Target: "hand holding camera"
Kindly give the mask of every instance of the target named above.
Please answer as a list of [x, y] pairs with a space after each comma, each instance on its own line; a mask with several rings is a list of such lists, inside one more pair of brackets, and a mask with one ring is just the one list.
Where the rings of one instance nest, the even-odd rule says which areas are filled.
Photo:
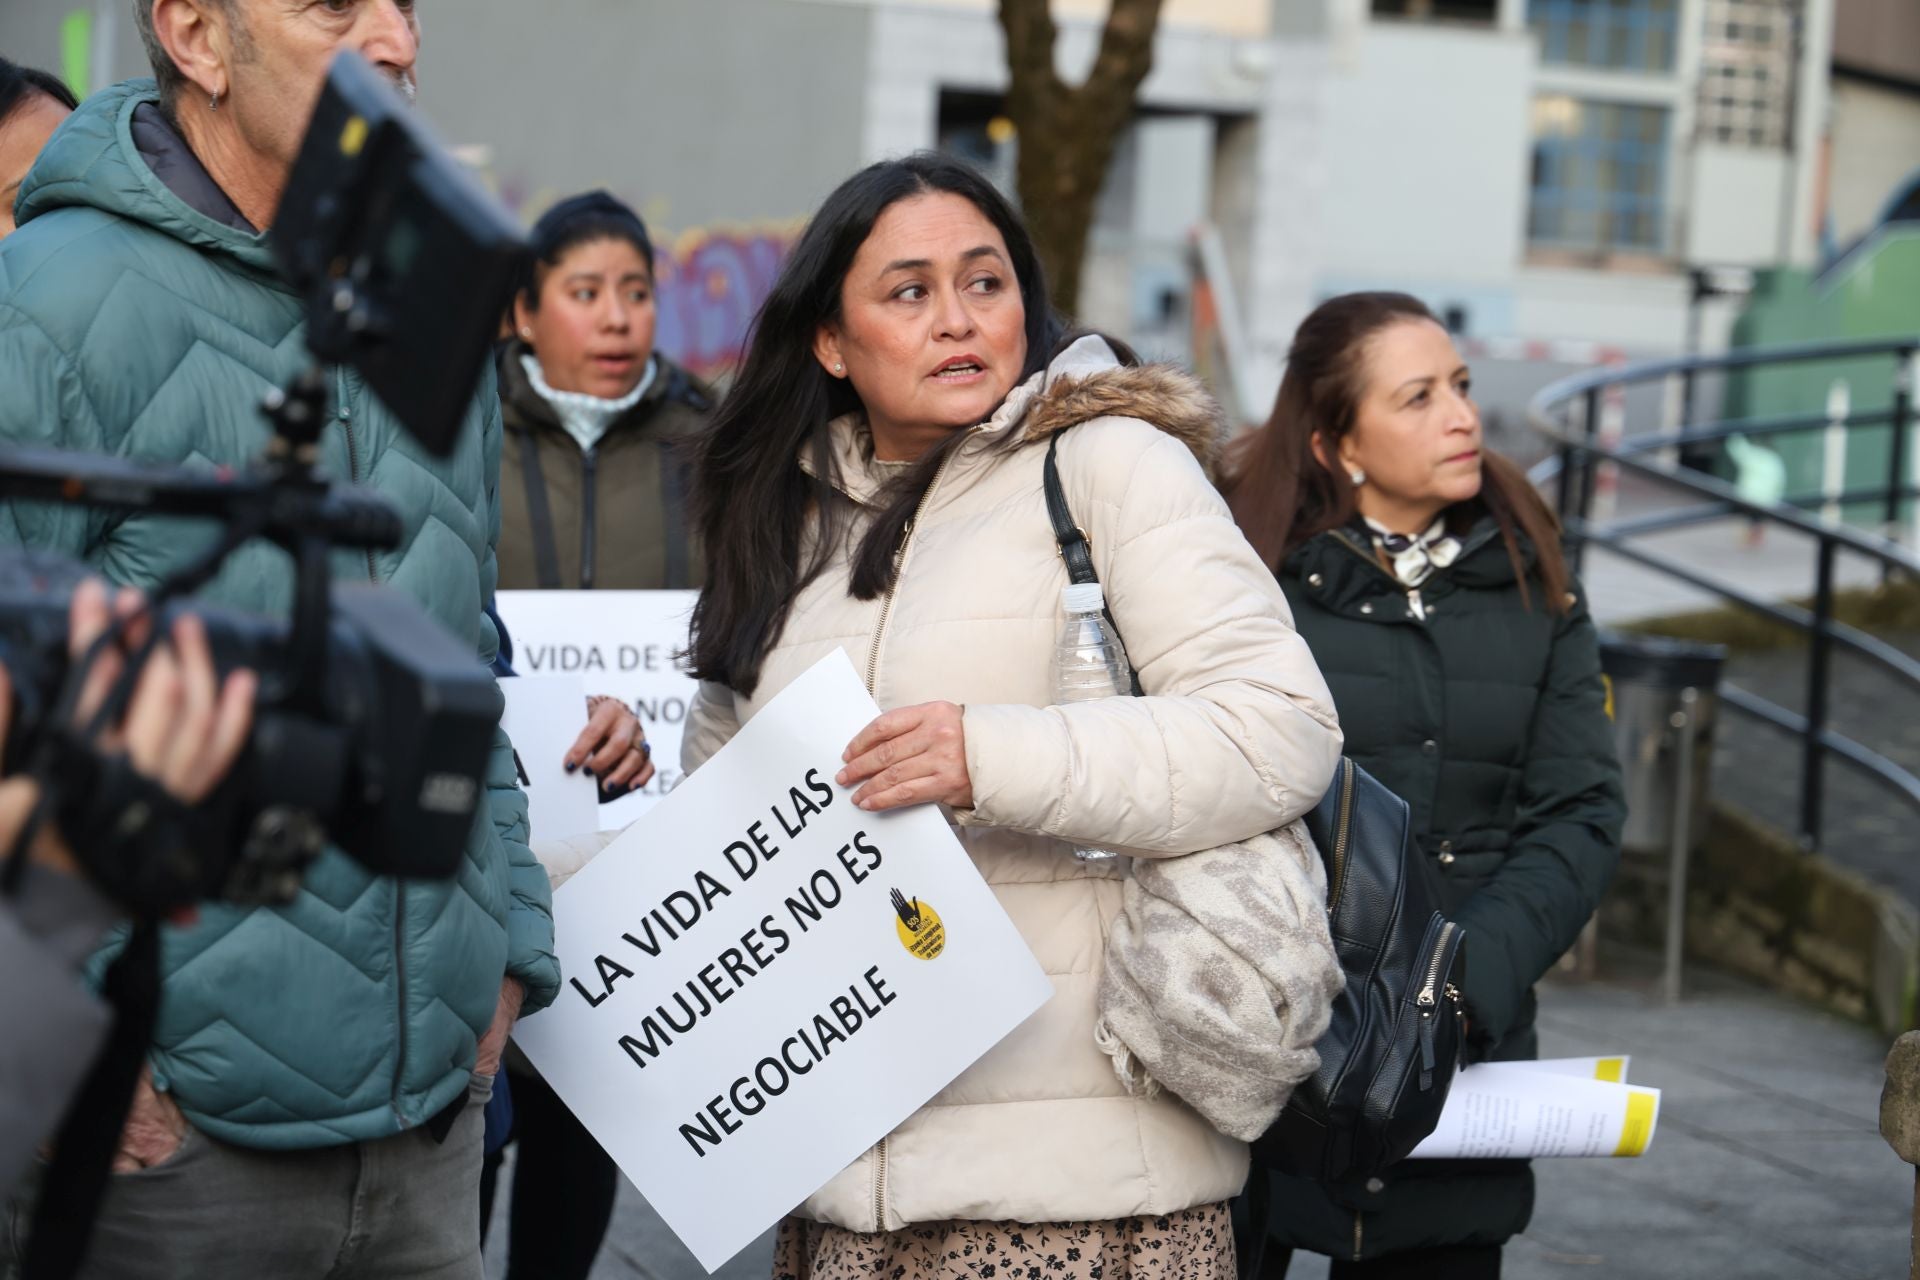
[[[67, 731], [83, 736], [74, 749], [90, 748], [104, 760], [124, 765], [182, 809], [204, 801], [227, 774], [248, 738], [258, 680], [250, 670], [234, 670], [223, 681], [217, 676], [204, 624], [193, 615], [181, 614], [140, 667], [123, 715], [111, 719], [88, 743], [84, 735], [123, 678], [129, 654], [147, 646], [154, 624], [138, 593], [123, 589], [112, 602], [100, 581], [91, 578], [74, 590], [69, 609], [68, 647], [72, 662], [81, 663], [98, 647], [98, 654], [87, 668]], [[43, 793], [31, 777], [11, 777], [0, 782], [0, 848], [11, 848], [32, 820]], [[95, 858], [75, 855], [70, 835], [59, 823], [41, 823], [27, 855], [40, 865], [77, 875]], [[14, 711], [15, 696], [10, 673], [0, 664], [0, 740], [4, 740]], [[116, 641], [99, 642], [117, 622], [122, 630]], [[114, 897], [114, 885], [98, 884], [101, 889]]]

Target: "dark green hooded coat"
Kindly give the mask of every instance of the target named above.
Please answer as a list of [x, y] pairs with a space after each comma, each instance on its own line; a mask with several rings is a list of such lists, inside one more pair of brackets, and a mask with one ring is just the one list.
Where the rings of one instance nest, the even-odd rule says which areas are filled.
[[[1481, 518], [1465, 536], [1462, 555], [1419, 588], [1428, 617], [1418, 618], [1406, 590], [1376, 558], [1365, 531], [1339, 528], [1309, 541], [1285, 560], [1280, 577], [1298, 624], [1330, 686], [1351, 757], [1409, 802], [1418, 843], [1444, 885], [1446, 909], [1467, 930], [1465, 994], [1474, 1059], [1510, 1060], [1537, 1057], [1533, 985], [1576, 939], [1615, 872], [1624, 806], [1593, 625], [1578, 584], [1564, 613], [1548, 609], [1527, 545], [1529, 609], [1504, 542], [1490, 518]], [[1346, 1258], [1382, 1256], [1428, 1245], [1502, 1242], [1527, 1226], [1534, 1198], [1530, 1168], [1519, 1161], [1410, 1161], [1376, 1179], [1336, 1185], [1275, 1176], [1272, 1188], [1273, 1243]]]

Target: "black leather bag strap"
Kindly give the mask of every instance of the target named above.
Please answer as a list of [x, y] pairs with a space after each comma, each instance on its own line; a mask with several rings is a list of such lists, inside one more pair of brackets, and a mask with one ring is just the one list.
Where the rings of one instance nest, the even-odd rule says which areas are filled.
[[[1048, 513], [1061, 556], [1071, 582], [1077, 585], [1099, 583], [1099, 578], [1093, 563], [1089, 536], [1074, 521], [1064, 491], [1056, 458], [1061, 433], [1057, 432], [1050, 438], [1044, 464], [1043, 485]], [[1129, 655], [1128, 666], [1132, 696], [1145, 696], [1139, 677]], [[1116, 637], [1122, 635], [1110, 608], [1103, 606], [1103, 612]]]
[[662, 511], [667, 589], [682, 589], [692, 585], [691, 561], [688, 532], [688, 496], [690, 489], [690, 466], [671, 442], [662, 442], [659, 447], [659, 462], [662, 474]]
[[23, 1280], [68, 1280], [79, 1273], [84, 1261], [94, 1220], [107, 1192], [111, 1166], [156, 1025], [161, 983], [159, 927], [150, 920], [135, 923], [122, 953], [105, 973], [102, 994], [116, 1012], [109, 1037], [65, 1112], [41, 1187], [19, 1274]]
[[561, 580], [552, 512], [539, 454], [539, 446], [534, 431], [520, 432], [523, 479], [535, 554], [537, 580], [542, 589], [558, 589], [561, 585]]
[[1050, 438], [1044, 465], [1044, 488], [1049, 517], [1071, 582], [1080, 585], [1095, 583], [1099, 581], [1091, 556], [1091, 543], [1085, 532], [1075, 523], [1066, 499], [1056, 460], [1060, 432]]

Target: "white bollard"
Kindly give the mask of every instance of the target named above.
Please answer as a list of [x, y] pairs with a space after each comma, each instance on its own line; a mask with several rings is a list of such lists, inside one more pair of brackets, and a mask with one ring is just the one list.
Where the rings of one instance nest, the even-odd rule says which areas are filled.
[[[1920, 487], [1920, 458], [1914, 458], [1915, 448], [1920, 445], [1920, 421], [1910, 428], [1908, 447], [1909, 482]], [[1908, 524], [1905, 544], [1910, 548], [1920, 547], [1920, 501], [1908, 502]], [[1900, 375], [1909, 391], [1920, 385], [1920, 352], [1910, 357]]]
[[1824, 454], [1822, 479], [1823, 519], [1830, 524], [1840, 524], [1844, 517], [1839, 497], [1845, 490], [1848, 419], [1850, 415], [1850, 384], [1842, 378], [1831, 382], [1827, 398], [1826, 423], [1823, 433]]
[[[1598, 443], [1604, 448], [1617, 449], [1624, 440], [1626, 411], [1625, 390], [1620, 384], [1610, 384], [1603, 393], [1597, 433]], [[1602, 462], [1596, 471], [1593, 515], [1596, 521], [1606, 522], [1616, 515], [1619, 483], [1619, 466], [1612, 462]]]
[[[1670, 435], [1678, 433], [1690, 424], [1681, 421], [1683, 400], [1680, 375], [1673, 375], [1664, 380], [1662, 390], [1661, 413], [1665, 433]], [[1668, 445], [1657, 451], [1654, 456], [1661, 466], [1670, 468], [1677, 467], [1679, 456], [1678, 446]]]

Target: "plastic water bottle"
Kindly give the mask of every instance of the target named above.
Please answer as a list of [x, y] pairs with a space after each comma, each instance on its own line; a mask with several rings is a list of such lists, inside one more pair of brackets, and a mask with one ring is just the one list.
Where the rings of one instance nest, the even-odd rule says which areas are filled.
[[[1104, 588], [1096, 583], [1066, 585], [1062, 594], [1066, 620], [1055, 650], [1053, 666], [1055, 702], [1065, 704], [1128, 695], [1131, 689], [1128, 666], [1122, 642], [1104, 613]], [[1117, 856], [1109, 850], [1076, 847], [1074, 856], [1083, 861], [1107, 860]]]

